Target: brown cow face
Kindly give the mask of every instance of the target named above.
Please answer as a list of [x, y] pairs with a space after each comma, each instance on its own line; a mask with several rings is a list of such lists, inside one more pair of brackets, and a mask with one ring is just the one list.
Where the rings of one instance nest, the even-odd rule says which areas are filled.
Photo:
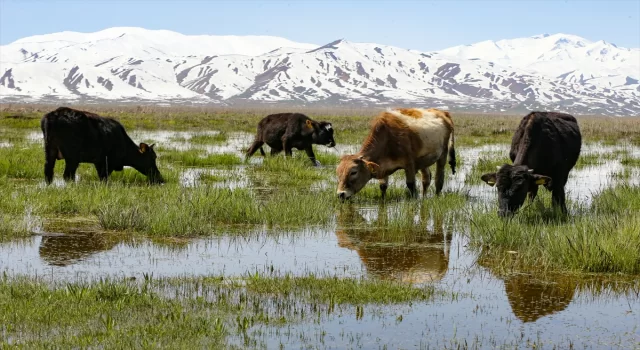
[[343, 156], [336, 170], [338, 181], [337, 195], [342, 200], [348, 199], [363, 188], [371, 178], [376, 177], [379, 170], [379, 164], [365, 160], [362, 156], [349, 155], [347, 156]]
[[551, 186], [552, 179], [546, 176], [534, 174], [534, 170], [524, 165], [514, 166], [506, 164], [502, 166], [497, 166], [497, 173], [489, 173], [482, 175], [481, 179], [491, 186], [496, 186], [498, 190], [499, 209], [498, 214], [501, 217], [506, 217], [515, 214], [524, 203], [528, 192], [533, 186], [543, 185], [548, 188]]

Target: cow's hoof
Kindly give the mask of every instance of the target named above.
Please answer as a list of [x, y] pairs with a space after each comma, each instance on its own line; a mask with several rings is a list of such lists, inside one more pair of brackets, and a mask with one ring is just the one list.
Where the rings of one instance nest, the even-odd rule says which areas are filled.
[[317, 160], [314, 161], [314, 166], [318, 167], [321, 166], [321, 163]]

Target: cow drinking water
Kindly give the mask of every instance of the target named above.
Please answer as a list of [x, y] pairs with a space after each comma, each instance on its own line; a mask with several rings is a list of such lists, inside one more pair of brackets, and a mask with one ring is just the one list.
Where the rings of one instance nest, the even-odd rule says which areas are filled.
[[41, 128], [44, 139], [45, 161], [44, 171], [47, 184], [52, 182], [56, 160], [65, 159], [64, 177], [65, 181], [73, 181], [79, 163], [93, 163], [100, 179], [106, 181], [113, 171], [122, 171], [124, 166], [131, 166], [141, 173], [147, 176], [152, 183], [163, 183], [164, 181], [156, 165], [156, 155], [153, 144], [149, 146], [145, 143], [135, 144], [127, 134], [123, 126], [116, 120], [99, 116], [93, 113], [65, 107], [61, 107], [44, 115], [41, 121]]
[[262, 119], [258, 125], [255, 140], [246, 152], [247, 158], [251, 157], [258, 149], [264, 157], [265, 155], [262, 145], [266, 143], [271, 149], [271, 155], [275, 155], [284, 150], [286, 156], [291, 156], [293, 147], [299, 150], [304, 150], [311, 161], [315, 165], [320, 165], [316, 159], [312, 147], [313, 144], [325, 145], [329, 147], [334, 147], [336, 143], [333, 136], [334, 132], [332, 124], [324, 121], [320, 122], [315, 121], [303, 114], [297, 113], [280, 113], [269, 115]]
[[528, 192], [531, 201], [535, 198], [540, 184], [552, 192], [553, 206], [561, 209], [563, 213], [567, 212], [564, 187], [568, 179], [569, 173], [576, 163], [580, 154], [582, 140], [580, 130], [576, 119], [569, 114], [552, 112], [536, 112], [528, 113], [522, 120], [513, 136], [509, 155], [513, 165], [506, 164], [497, 167], [497, 172], [482, 175], [481, 179], [491, 186], [496, 186], [498, 190], [499, 209], [498, 213], [502, 218], [511, 215], [518, 211], [525, 201]]
[[444, 182], [444, 171], [448, 156], [451, 169], [455, 173], [454, 125], [449, 113], [436, 109], [421, 109], [415, 108], [387, 110], [372, 121], [370, 132], [363, 144], [358, 154], [343, 156], [336, 170], [338, 181], [337, 195], [343, 200], [349, 198], [358, 192], [373, 178], [378, 179], [381, 192], [384, 199], [388, 183], [389, 176], [400, 169], [405, 169], [406, 184], [412, 197], [416, 195], [415, 177], [418, 169], [422, 175], [423, 197], [431, 181], [430, 165], [436, 164], [436, 194], [440, 195]]

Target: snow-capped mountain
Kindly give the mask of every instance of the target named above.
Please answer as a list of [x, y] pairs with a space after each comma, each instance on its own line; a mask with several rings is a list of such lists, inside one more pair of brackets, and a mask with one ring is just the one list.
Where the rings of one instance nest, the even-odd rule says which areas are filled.
[[94, 33], [64, 32], [25, 38], [0, 47], [0, 96], [3, 101], [71, 100], [224, 103], [294, 102], [298, 104], [410, 104], [485, 111], [507, 111], [531, 109], [551, 109], [583, 114], [640, 115], [640, 49], [625, 49], [602, 41], [594, 42], [572, 35], [556, 34], [459, 46], [436, 52], [421, 52], [389, 46], [338, 40], [322, 46], [293, 42], [282, 38], [261, 36], [188, 36], [173, 32], [130, 28], [112, 28]]

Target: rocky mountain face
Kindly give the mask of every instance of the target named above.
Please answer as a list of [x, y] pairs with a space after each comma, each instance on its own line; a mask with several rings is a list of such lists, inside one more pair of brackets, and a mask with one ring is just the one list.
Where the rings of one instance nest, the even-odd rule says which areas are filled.
[[640, 49], [621, 48], [603, 41], [593, 42], [573, 35], [555, 34], [453, 47], [437, 52], [423, 52], [382, 45], [337, 40], [322, 46], [293, 42], [282, 38], [254, 36], [188, 36], [168, 31], [154, 31], [138, 28], [111, 28], [95, 33], [64, 32], [26, 38], [0, 47], [0, 97], [2, 102], [23, 101], [95, 101], [241, 104], [246, 103], [286, 102], [298, 104], [363, 105], [419, 105], [488, 112], [524, 111], [534, 109], [559, 110], [579, 114], [640, 115]]

